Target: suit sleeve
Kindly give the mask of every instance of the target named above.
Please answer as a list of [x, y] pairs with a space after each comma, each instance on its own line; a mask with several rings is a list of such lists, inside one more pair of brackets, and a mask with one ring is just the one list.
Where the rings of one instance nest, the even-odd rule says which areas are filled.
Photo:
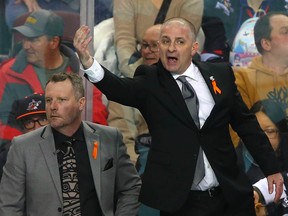
[[138, 214], [138, 209], [140, 205], [138, 199], [140, 191], [141, 183], [140, 178], [126, 151], [126, 147], [122, 141], [122, 137], [117, 129], [117, 138], [118, 142], [117, 155], [117, 163], [116, 186], [116, 191], [118, 199], [116, 203], [117, 203], [115, 215], [118, 216], [134, 216]]
[[[124, 105], [139, 108], [137, 107], [138, 103], [136, 98], [139, 97], [139, 92], [141, 92], [140, 87], [141, 89], [142, 83], [138, 82], [139, 78], [139, 75], [136, 79], [128, 78], [119, 78], [104, 67], [103, 66], [104, 72], [104, 76], [102, 80], [94, 84], [108, 99], [113, 101]], [[137, 68], [136, 72], [141, 74], [145, 74], [146, 73], [141, 70], [146, 71], [145, 67], [147, 67], [146, 65], [142, 65]]]
[[0, 216], [20, 216], [25, 215], [25, 206], [24, 208], [25, 202], [25, 163], [23, 153], [23, 146], [25, 146], [20, 143], [16, 143], [15, 139], [13, 139], [11, 147], [8, 154], [7, 161], [3, 169], [3, 174], [0, 186]]

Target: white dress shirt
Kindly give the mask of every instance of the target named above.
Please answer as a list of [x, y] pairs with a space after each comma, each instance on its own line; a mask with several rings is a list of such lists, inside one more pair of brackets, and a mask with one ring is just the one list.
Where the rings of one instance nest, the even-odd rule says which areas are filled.
[[[178, 74], [172, 74], [175, 80], [176, 79], [180, 76], [186, 76], [186, 78], [189, 83], [194, 89], [196, 93], [199, 103], [199, 112], [198, 114], [200, 123], [200, 127], [201, 129], [206, 120], [209, 116], [213, 107], [214, 107], [215, 103], [210, 91], [202, 75], [197, 67], [192, 63], [191, 64], [184, 73], [180, 75]], [[219, 185], [218, 181], [212, 168], [210, 165], [203, 149], [203, 156], [205, 168], [205, 175], [203, 179], [199, 184], [197, 188], [201, 190], [206, 190], [208, 189]], [[180, 89], [182, 89], [182, 84], [180, 81], [176, 80]]]
[[[187, 76], [187, 80], [193, 87], [197, 95], [199, 103], [199, 113], [198, 113], [200, 124], [200, 128], [203, 126], [211, 111], [215, 104], [214, 100], [209, 90], [207, 85], [198, 68], [192, 63], [182, 75]], [[219, 184], [212, 168], [209, 163], [209, 162], [203, 150], [203, 156], [205, 167], [205, 175], [202, 181], [198, 184], [200, 190], [206, 190], [210, 188], [218, 186]], [[88, 79], [93, 83], [99, 82], [103, 79], [104, 75], [104, 71], [98, 62], [94, 60], [92, 66], [86, 70], [81, 67], [82, 70], [88, 75]], [[171, 73], [175, 80], [181, 75]], [[178, 84], [180, 89], [182, 89], [182, 84], [180, 81], [176, 81]]]

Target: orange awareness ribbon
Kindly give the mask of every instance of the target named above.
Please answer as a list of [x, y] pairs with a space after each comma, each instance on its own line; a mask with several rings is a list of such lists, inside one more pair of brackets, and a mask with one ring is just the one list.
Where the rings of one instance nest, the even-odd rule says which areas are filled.
[[98, 150], [98, 143], [96, 140], [94, 143], [92, 154], [93, 159], [96, 159], [97, 158]]
[[215, 94], [218, 94], [216, 93], [221, 94], [222, 93], [221, 89], [218, 87], [216, 82], [215, 79], [212, 79], [212, 83], [213, 89]]

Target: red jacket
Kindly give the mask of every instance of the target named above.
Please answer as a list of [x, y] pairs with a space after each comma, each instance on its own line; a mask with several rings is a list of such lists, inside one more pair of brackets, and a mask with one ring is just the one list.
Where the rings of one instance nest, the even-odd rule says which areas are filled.
[[[33, 66], [26, 61], [25, 52], [21, 50], [18, 55], [14, 58], [8, 60], [2, 63], [0, 67], [0, 75], [1, 73], [0, 85], [0, 140], [10, 140], [15, 136], [21, 134], [21, 130], [18, 129], [16, 121], [9, 121], [14, 118], [8, 118], [14, 101], [15, 100], [22, 98], [35, 92], [41, 93], [45, 91], [44, 90], [46, 79], [38, 75]], [[93, 87], [93, 121], [100, 124], [107, 125], [107, 121], [106, 121], [108, 114], [106, 107], [102, 101], [102, 94], [97, 88]], [[68, 66], [66, 69], [67, 72], [74, 72], [78, 73], [79, 69], [79, 61], [77, 57], [73, 51], [69, 48], [65, 46], [61, 46], [60, 50], [63, 54], [69, 58]]]

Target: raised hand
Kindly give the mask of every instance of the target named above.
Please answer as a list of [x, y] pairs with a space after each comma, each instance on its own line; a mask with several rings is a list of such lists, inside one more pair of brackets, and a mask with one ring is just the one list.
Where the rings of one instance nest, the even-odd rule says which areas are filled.
[[84, 68], [90, 68], [93, 63], [93, 59], [91, 55], [88, 47], [92, 39], [92, 36], [89, 36], [90, 30], [88, 26], [82, 25], [76, 32], [74, 37], [73, 42], [75, 48], [81, 62]]

